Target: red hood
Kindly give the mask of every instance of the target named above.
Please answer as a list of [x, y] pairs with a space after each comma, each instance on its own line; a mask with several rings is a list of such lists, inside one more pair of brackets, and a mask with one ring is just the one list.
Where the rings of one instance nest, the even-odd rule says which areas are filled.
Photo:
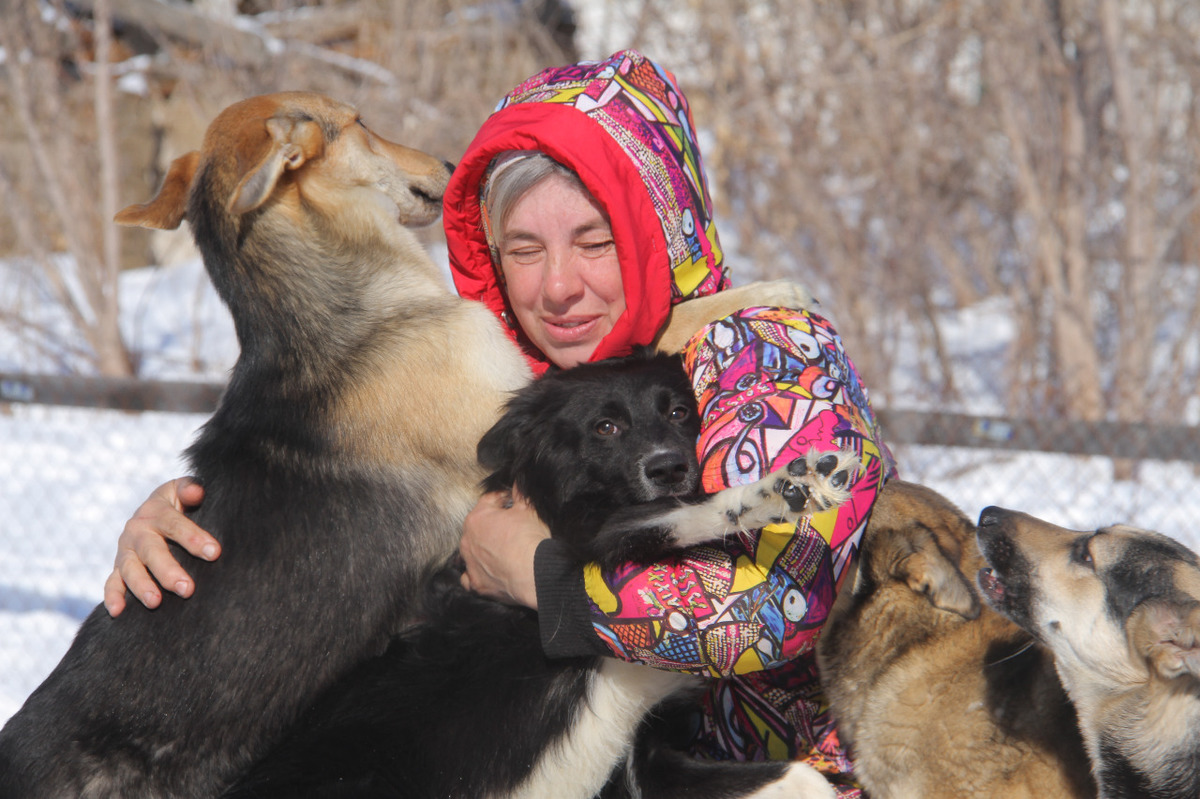
[[[482, 228], [479, 195], [484, 175], [495, 156], [506, 150], [539, 150], [574, 170], [610, 218], [621, 269], [627, 309], [591, 357], [595, 360], [628, 353], [632, 348], [650, 343], [665, 323], [672, 303], [726, 289], [728, 283], [688, 106], [672, 75], [634, 51], [622, 51], [605, 60], [546, 70], [513, 90], [484, 124], [456, 168], [444, 199], [444, 219], [453, 279], [461, 296], [483, 302], [497, 315], [508, 310]], [[536, 372], [542, 373], [549, 365], [516, 329], [509, 332], [525, 349]]]

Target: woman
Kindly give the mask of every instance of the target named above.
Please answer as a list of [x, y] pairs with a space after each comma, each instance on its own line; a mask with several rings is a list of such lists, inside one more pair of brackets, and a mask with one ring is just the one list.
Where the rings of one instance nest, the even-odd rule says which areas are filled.
[[[890, 466], [861, 384], [832, 326], [814, 313], [759, 308], [746, 310], [701, 331], [683, 352], [705, 423], [698, 447], [706, 491], [751, 481], [810, 450], [853, 446], [861, 453], [864, 469], [847, 504], [791, 527], [776, 526], [689, 551], [664, 563], [578, 571], [528, 508], [493, 495], [484, 497], [463, 525], [464, 584], [493, 597], [538, 608], [546, 653], [552, 657], [597, 653], [713, 677], [694, 748], [701, 754], [725, 758], [806, 760], [834, 776], [850, 771], [818, 690], [814, 642], [851, 560], [874, 498]], [[487, 120], [460, 162], [445, 198], [444, 219], [454, 281], [460, 295], [486, 303], [524, 349], [536, 373], [617, 355], [655, 339], [673, 304], [729, 286], [689, 109], [671, 74], [632, 50], [601, 61], [545, 70], [516, 88]], [[110, 612], [120, 612], [125, 584], [151, 607], [161, 598], [146, 568], [185, 597], [191, 581], [165, 550], [164, 536], [206, 560], [218, 556], [219, 545], [178, 512], [203, 497], [196, 485], [179, 480], [161, 487], [126, 526], [105, 595]]]

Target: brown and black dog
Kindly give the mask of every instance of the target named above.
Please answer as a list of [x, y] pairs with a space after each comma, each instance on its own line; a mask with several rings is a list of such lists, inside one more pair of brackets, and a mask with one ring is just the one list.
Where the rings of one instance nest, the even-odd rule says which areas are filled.
[[1045, 799], [1052, 797], [1079, 799], [1095, 796], [1074, 715], [1055, 673], [1052, 655], [1011, 622], [980, 604], [968, 577], [984, 565], [974, 541], [975, 527], [950, 501], [924, 486], [893, 480], [882, 489], [863, 538], [857, 583], [840, 596], [818, 646], [822, 681], [843, 741], [854, 755], [856, 776], [872, 799]]
[[[354, 108], [318, 94], [292, 92], [253, 97], [224, 109], [208, 127], [201, 150], [177, 159], [154, 200], [124, 209], [116, 218], [121, 224], [170, 229], [187, 219], [214, 284], [232, 315], [242, 351], [219, 406], [188, 451], [190, 468], [207, 490], [192, 518], [221, 541], [223, 555], [211, 564], [174, 550], [196, 579], [196, 593], [186, 602], [168, 594], [155, 612], [133, 603], [115, 620], [100, 607], [88, 617], [61, 663], [0, 732], [0, 798], [216, 796], [276, 742], [316, 695], [361, 661], [382, 651], [390, 635], [410, 624], [419, 585], [454, 550], [484, 473], [476, 460], [476, 442], [498, 417], [508, 396], [531, 378], [525, 360], [488, 309], [455, 296], [408, 228], [436, 220], [451, 169], [439, 159], [387, 141], [366, 126]], [[807, 301], [802, 291], [778, 283], [759, 290], [753, 286], [682, 304], [664, 340], [683, 341], [702, 324], [746, 305], [793, 305]]]
[[1119, 524], [1090, 531], [1067, 530], [1022, 513], [991, 507], [981, 513], [977, 536], [988, 565], [977, 577], [987, 603], [1025, 629], [1054, 654], [1057, 669], [1075, 707], [1102, 799], [1196, 799], [1200, 790], [1200, 559], [1178, 541], [1157, 533]]
[[[242, 351], [218, 408], [187, 452], [191, 470], [205, 487], [206, 500], [192, 518], [222, 542], [219, 562], [201, 562], [176, 551], [196, 580], [196, 596], [185, 601], [167, 594], [161, 607], [151, 612], [133, 602], [114, 620], [99, 606], [86, 620], [61, 663], [0, 732], [0, 797], [212, 797], [244, 770], [330, 681], [385, 645], [389, 634], [404, 625], [427, 565], [452, 553], [483, 474], [474, 457], [475, 443], [497, 417], [508, 393], [528, 381], [528, 369], [488, 310], [448, 292], [437, 269], [408, 228], [437, 220], [451, 168], [439, 159], [389, 142], [366, 127], [354, 109], [319, 95], [286, 92], [244, 100], [222, 111], [206, 132], [202, 148], [175, 161], [157, 198], [119, 213], [119, 223], [171, 229], [187, 219], [214, 285], [231, 312]], [[444, 368], [452, 340], [459, 369]]]

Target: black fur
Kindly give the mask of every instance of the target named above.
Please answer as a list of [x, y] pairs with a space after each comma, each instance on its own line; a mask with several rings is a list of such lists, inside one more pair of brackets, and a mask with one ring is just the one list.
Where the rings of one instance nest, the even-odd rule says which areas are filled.
[[[172, 544], [172, 552], [196, 580], [195, 596], [185, 601], [164, 590], [162, 606], [151, 612], [132, 599], [116, 620], [98, 606], [85, 621], [61, 663], [0, 732], [0, 798], [17, 799], [104, 796], [211, 797], [246, 771], [336, 676], [383, 650], [390, 635], [401, 628], [427, 570], [429, 541], [456, 541], [459, 526], [432, 488], [444, 476], [435, 468], [366, 468], [331, 445], [329, 406], [352, 382], [358, 354], [373, 347], [379, 320], [352, 313], [335, 320], [337, 303], [354, 304], [353, 286], [340, 286], [315, 302], [295, 273], [305, 269], [305, 241], [254, 239], [254, 253], [240, 250], [253, 219], [233, 220], [208, 189], [211, 169], [201, 171], [187, 212], [207, 267], [233, 313], [242, 351], [219, 407], [188, 452], [192, 472], [206, 488], [205, 501], [192, 518], [221, 541], [222, 555], [216, 564], [196, 560]], [[338, 267], [332, 256], [321, 266]]]
[[[693, 396], [677, 357], [661, 356], [655, 358], [635, 357], [604, 366], [555, 374], [552, 380], [539, 380], [514, 397], [500, 421], [480, 439], [478, 454], [481, 464], [491, 472], [483, 487], [490, 492], [514, 487], [530, 500], [555, 537], [567, 542], [586, 560], [613, 561], [613, 542], [604, 527], [616, 513], [622, 521], [651, 518], [660, 511], [697, 497], [699, 477], [694, 444], [700, 428]], [[653, 527], [638, 530], [638, 536], [660, 543], [648, 556], [661, 552], [663, 535]]]
[[[547, 659], [542, 653], [536, 615], [527, 609], [507, 606], [471, 594], [459, 586], [460, 569], [452, 564], [435, 577], [426, 596], [426, 622], [394, 638], [386, 653], [360, 669], [317, 704], [294, 736], [267, 758], [227, 797], [474, 797], [503, 795], [518, 786], [541, 755], [585, 715], [607, 711], [586, 706], [588, 685], [603, 658]], [[594, 544], [611, 511], [631, 504], [667, 501], [695, 492], [698, 482], [694, 445], [699, 426], [690, 388], [676, 358], [661, 356], [589, 365], [547, 375], [514, 397], [502, 419], [479, 442], [479, 459], [493, 471], [485, 486], [492, 491], [518, 486], [558, 538], [569, 543], [582, 561], [608, 555]], [[736, 797], [780, 777], [784, 765], [700, 763], [672, 752], [682, 735], [666, 731], [689, 713], [683, 710], [646, 723], [638, 746], [602, 793], [606, 797], [629, 796], [634, 782], [650, 796]]]

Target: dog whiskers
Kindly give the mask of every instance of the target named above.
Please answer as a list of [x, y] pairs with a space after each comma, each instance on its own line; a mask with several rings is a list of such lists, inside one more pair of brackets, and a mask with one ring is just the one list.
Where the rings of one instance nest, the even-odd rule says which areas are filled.
[[997, 661], [991, 662], [985, 662], [985, 667], [992, 667], [1001, 665], [1005, 662], [1015, 658], [1027, 651], [1034, 646], [1036, 642], [1033, 638], [1029, 638], [1027, 642], [1022, 647]]

